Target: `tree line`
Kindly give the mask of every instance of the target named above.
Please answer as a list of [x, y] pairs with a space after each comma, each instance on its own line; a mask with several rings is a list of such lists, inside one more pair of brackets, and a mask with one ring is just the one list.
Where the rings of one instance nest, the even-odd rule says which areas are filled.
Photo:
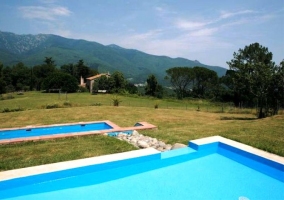
[[79, 60], [77, 64], [70, 64], [61, 66], [59, 69], [56, 67], [55, 62], [51, 57], [46, 57], [42, 65], [38, 65], [31, 67], [26, 66], [21, 62], [11, 67], [9, 66], [3, 66], [0, 62], [0, 94], [12, 92], [16, 91], [20, 91], [37, 90], [37, 91], [46, 90], [53, 88], [59, 88], [64, 91], [73, 92], [77, 91], [78, 87], [78, 81], [81, 75], [85, 76], [89, 76], [97, 74], [98, 72], [88, 67], [84, 64], [83, 60]]
[[227, 102], [234, 102], [235, 106], [257, 107], [258, 118], [261, 118], [277, 114], [280, 107], [284, 108], [284, 60], [277, 66], [272, 60], [273, 54], [269, 50], [258, 43], [254, 43], [233, 53], [233, 59], [227, 62], [230, 69], [227, 71], [225, 76], [218, 78], [216, 72], [200, 67], [189, 68], [187, 67], [177, 67], [166, 70], [167, 75], [166, 77], [170, 82], [176, 94], [177, 98], [181, 99], [187, 97], [207, 98]]
[[[233, 53], [233, 59], [227, 62], [229, 69], [224, 77], [218, 77], [216, 72], [199, 66], [193, 67], [174, 67], [167, 70], [165, 79], [169, 81], [171, 87], [167, 89], [159, 84], [155, 76], [152, 74], [148, 76], [144, 89], [139, 91], [132, 82], [127, 81], [122, 73], [117, 71], [112, 73], [110, 77], [102, 76], [94, 81], [93, 88], [91, 92], [95, 93], [99, 90], [106, 90], [110, 93], [122, 93], [139, 94], [162, 98], [169, 95], [168, 91], [173, 91], [176, 98], [180, 99], [187, 98], [201, 98], [224, 102], [232, 102], [237, 106], [255, 107], [258, 108], [258, 118], [277, 114], [280, 107], [284, 108], [284, 60], [277, 66], [272, 60], [273, 55], [267, 48], [255, 43]], [[54, 60], [50, 57], [46, 57], [42, 65], [38, 65], [31, 68], [19, 63], [11, 67], [4, 67], [0, 62], [0, 94], [8, 92], [23, 90], [42, 90], [59, 89], [64, 92], [76, 92], [79, 88], [80, 77], [86, 78], [98, 74], [99, 72], [85, 65], [83, 60], [79, 60], [76, 64], [67, 64], [57, 68]]]

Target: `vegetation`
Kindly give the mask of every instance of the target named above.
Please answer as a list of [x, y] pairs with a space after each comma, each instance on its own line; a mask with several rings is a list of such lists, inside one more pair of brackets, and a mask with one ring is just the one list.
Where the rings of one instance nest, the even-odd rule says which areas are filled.
[[257, 104], [258, 110], [258, 117], [261, 118], [265, 117], [265, 116], [277, 114], [279, 107], [279, 102], [284, 102], [283, 95], [281, 99], [280, 93], [284, 90], [283, 79], [284, 81], [283, 70], [283, 65], [276, 66], [272, 60], [272, 53], [268, 51], [268, 48], [262, 46], [257, 43], [254, 43], [244, 48], [233, 54], [234, 58], [228, 63], [230, 69], [234, 71], [233, 78], [234, 89], [237, 94], [242, 97], [245, 93], [248, 102], [253, 102]]
[[158, 83], [158, 82], [155, 76], [153, 75], [149, 75], [149, 76], [146, 82], [147, 82], [145, 89], [145, 95], [154, 96], [152, 97], [162, 98], [163, 96], [163, 87], [159, 84]]
[[56, 72], [51, 74], [47, 77], [46, 77], [42, 84], [42, 89], [48, 91], [52, 91], [55, 89], [58, 93], [58, 90], [64, 92], [76, 92], [78, 89], [78, 83], [75, 77], [72, 76], [68, 74], [60, 72]]

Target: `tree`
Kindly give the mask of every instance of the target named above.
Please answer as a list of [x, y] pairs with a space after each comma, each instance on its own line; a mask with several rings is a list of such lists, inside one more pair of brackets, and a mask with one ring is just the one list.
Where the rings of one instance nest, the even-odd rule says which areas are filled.
[[41, 86], [43, 82], [43, 80], [51, 74], [57, 71], [56, 67], [54, 63], [55, 63], [52, 59], [52, 57], [45, 57], [44, 64], [35, 66], [32, 69], [32, 73], [33, 81], [32, 81], [36, 90], [40, 90], [42, 89]]
[[101, 77], [94, 81], [98, 83], [98, 90], [109, 90], [110, 88], [109, 78], [106, 76], [101, 76]]
[[76, 92], [78, 88], [78, 83], [75, 77], [74, 77], [69, 74], [64, 73], [60, 72], [56, 72], [51, 74], [46, 78], [45, 78], [42, 84], [42, 89], [49, 91], [51, 89], [59, 89], [64, 92]]
[[217, 73], [214, 71], [203, 67], [199, 67], [197, 66], [192, 69], [193, 71], [193, 78], [194, 76], [193, 83], [193, 94], [200, 98], [203, 98], [207, 96], [210, 96], [210, 92], [212, 94], [215, 88], [216, 86], [217, 88], [218, 78]]
[[112, 93], [118, 93], [124, 90], [126, 86], [126, 82], [127, 83], [125, 79], [123, 74], [120, 72], [117, 71], [113, 73], [109, 79], [109, 86]]
[[30, 68], [29, 68], [22, 63], [21, 62], [15, 65], [11, 68], [11, 73], [10, 75], [12, 82], [13, 87], [17, 90], [24, 90], [29, 89], [31, 80], [31, 77]]
[[268, 105], [270, 105], [272, 114], [274, 115], [278, 114], [278, 111], [280, 106], [284, 108], [284, 59], [280, 64], [275, 66], [275, 70], [273, 72], [271, 82], [269, 88], [267, 100], [268, 101]]
[[48, 66], [51, 67], [55, 67], [55, 65], [56, 67], [55, 62], [52, 58], [53, 57], [45, 57], [44, 63]]
[[0, 94], [2, 94], [6, 92], [5, 86], [6, 88], [6, 82], [4, 81], [3, 74], [3, 69], [4, 67], [2, 63], [0, 61]]
[[133, 83], [129, 83], [129, 81], [126, 85], [126, 90], [131, 94], [137, 94], [138, 93], [138, 89]]
[[264, 47], [258, 43], [253, 43], [243, 49], [239, 49], [237, 53], [235, 51], [232, 57], [234, 57], [231, 61], [227, 62], [231, 70], [235, 70], [235, 75], [234, 80], [235, 90], [240, 92], [248, 90], [256, 100], [258, 107], [258, 118], [264, 118], [268, 110], [264, 111], [265, 107], [267, 103], [267, 99], [272, 78], [273, 71], [275, 70], [275, 65], [272, 61], [273, 54], [267, 50], [269, 48]]
[[178, 99], [182, 99], [185, 96], [189, 86], [190, 86], [190, 84], [193, 80], [193, 72], [192, 68], [186, 67], [175, 67], [167, 70], [166, 71], [167, 75], [165, 78], [165, 79], [169, 79], [174, 89]]
[[76, 66], [71, 63], [70, 64], [66, 64], [61, 66], [60, 69], [61, 72], [70, 74], [71, 75], [77, 78], [77, 70]]
[[162, 98], [163, 95], [162, 86], [158, 84], [156, 77], [153, 75], [149, 75], [148, 79], [147, 80], [147, 84], [145, 88], [145, 94], [151, 96], [155, 97]]

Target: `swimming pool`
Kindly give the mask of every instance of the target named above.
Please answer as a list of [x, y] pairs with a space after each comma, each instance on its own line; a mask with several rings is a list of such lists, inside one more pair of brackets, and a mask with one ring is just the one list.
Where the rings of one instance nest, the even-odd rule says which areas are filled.
[[23, 199], [186, 199], [283, 199], [284, 195], [284, 162], [283, 157], [269, 154], [239, 143], [219, 137], [208, 138], [189, 142], [189, 147], [161, 153], [152, 149], [141, 150], [135, 152], [140, 152], [138, 156], [129, 156], [129, 151], [126, 156], [119, 159], [124, 154], [114, 155], [115, 161], [111, 158], [101, 157], [101, 161], [82, 160], [82, 165], [71, 166], [68, 162], [68, 167], [53, 171], [36, 174], [37, 168], [33, 168], [31, 175], [19, 177], [14, 176], [17, 170], [12, 171], [6, 178], [0, 172], [0, 177], [4, 177], [0, 183], [0, 198]]
[[93, 131], [108, 130], [113, 129], [113, 127], [106, 122], [93, 122], [89, 123], [68, 124], [62, 125], [55, 125], [49, 126], [33, 127], [29, 126], [29, 127], [15, 129], [5, 130], [0, 130], [0, 140], [10, 139], [21, 138], [26, 138], [38, 136], [56, 135], [70, 133], [77, 133]]
[[0, 144], [6, 144], [18, 142], [31, 141], [51, 139], [67, 137], [80, 136], [94, 134], [102, 134], [112, 132], [121, 132], [137, 130], [146, 130], [157, 129], [156, 126], [146, 122], [137, 122], [134, 126], [126, 127], [121, 127], [112, 122], [108, 120], [103, 121], [85, 122], [72, 123], [66, 124], [59, 124], [43, 126], [30, 126], [18, 128], [12, 128], [0, 129]]

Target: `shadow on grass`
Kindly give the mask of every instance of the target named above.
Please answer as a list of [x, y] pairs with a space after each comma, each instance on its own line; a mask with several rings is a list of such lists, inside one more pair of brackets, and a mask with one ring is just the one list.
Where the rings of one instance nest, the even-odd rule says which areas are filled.
[[259, 118], [253, 117], [255, 118], [247, 117], [228, 117], [224, 116], [226, 117], [221, 117], [220, 120], [256, 120]]

